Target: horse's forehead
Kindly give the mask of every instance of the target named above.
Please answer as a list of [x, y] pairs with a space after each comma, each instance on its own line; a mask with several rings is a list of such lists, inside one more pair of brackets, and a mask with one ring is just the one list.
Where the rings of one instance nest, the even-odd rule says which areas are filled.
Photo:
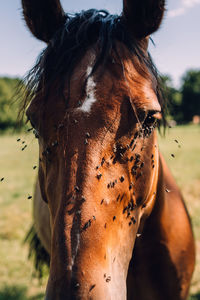
[[[76, 96], [78, 89], [85, 89], [86, 95], [91, 101], [87, 100], [84, 104], [90, 104], [82, 106], [84, 111], [90, 110], [91, 106], [95, 104], [99, 98], [108, 101], [107, 97], [113, 99], [116, 95], [119, 97], [128, 97], [134, 100], [135, 104], [138, 108], [144, 108], [149, 106], [151, 102], [158, 103], [157, 97], [155, 92], [156, 88], [156, 81], [155, 83], [150, 72], [149, 76], [145, 75], [138, 71], [138, 66], [134, 65], [133, 60], [126, 58], [126, 54], [116, 61], [114, 54], [104, 68], [104, 70], [98, 70], [88, 78], [94, 66], [96, 59], [96, 55], [95, 51], [91, 49], [86, 54], [80, 61], [79, 65], [75, 69], [71, 80], [72, 90]], [[95, 89], [95, 98], [93, 92]], [[81, 94], [80, 90], [79, 94]]]

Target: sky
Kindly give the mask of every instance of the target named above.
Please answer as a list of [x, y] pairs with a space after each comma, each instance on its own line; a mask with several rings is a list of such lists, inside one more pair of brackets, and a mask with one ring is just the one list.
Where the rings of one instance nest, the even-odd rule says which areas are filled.
[[[181, 82], [181, 78], [186, 71], [191, 68], [196, 69], [200, 69], [200, 0], [167, 0], [167, 11], [161, 27], [158, 32], [152, 35], [155, 45], [150, 45], [149, 50], [160, 73], [165, 74], [169, 74], [172, 78], [175, 86], [179, 86]], [[26, 27], [22, 17], [21, 4], [21, 0], [0, 0], [0, 76], [24, 76], [29, 69], [33, 66], [40, 51], [45, 47], [45, 43], [37, 40], [33, 37]], [[60, 0], [66, 12], [77, 12], [83, 9], [93, 8], [106, 9], [110, 12], [120, 14], [122, 10], [122, 0], [78, 0], [74, 1], [66, 0]]]

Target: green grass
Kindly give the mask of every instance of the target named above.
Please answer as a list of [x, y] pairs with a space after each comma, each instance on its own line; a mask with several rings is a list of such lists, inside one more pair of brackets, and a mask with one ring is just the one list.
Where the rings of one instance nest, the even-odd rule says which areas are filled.
[[[33, 166], [37, 164], [38, 156], [37, 143], [31, 134], [22, 136], [12, 135], [7, 134], [0, 136], [0, 179], [4, 177], [4, 180], [0, 184], [0, 300], [38, 300], [43, 299], [47, 277], [40, 282], [33, 275], [34, 270], [32, 262], [27, 260], [28, 251], [27, 246], [23, 244], [24, 237], [30, 226], [32, 220], [31, 216], [32, 212], [32, 201], [26, 198], [33, 193], [37, 170], [33, 170]], [[197, 251], [197, 262], [191, 288], [191, 295], [190, 300], [200, 300], [200, 127], [196, 126], [183, 126], [170, 129], [165, 138], [159, 137], [161, 150], [165, 157], [178, 183], [181, 188], [191, 216], [196, 239]], [[21, 150], [23, 146], [21, 141], [26, 141], [28, 146], [23, 152]], [[20, 142], [16, 141], [18, 137], [22, 138]], [[170, 155], [175, 154], [175, 159]], [[179, 143], [177, 145], [176, 139]]]
[[197, 293], [197, 294], [190, 296], [189, 300], [200, 300], [200, 293]]
[[18, 286], [12, 285], [14, 286], [9, 286], [5, 285], [0, 291], [0, 300], [27, 300], [27, 296], [29, 300], [41, 300], [44, 298], [44, 294], [42, 293], [41, 293], [37, 295], [28, 297], [27, 292], [27, 288], [23, 286]]
[[[32, 263], [27, 259], [28, 249], [23, 243], [26, 234], [32, 222], [32, 201], [27, 199], [28, 195], [32, 195], [36, 176], [38, 170], [33, 170], [33, 166], [37, 164], [38, 156], [37, 145], [35, 140], [32, 135], [26, 135], [20, 136], [21, 141], [17, 142], [18, 135], [2, 135], [0, 138], [0, 179], [5, 178], [0, 183], [0, 300], [6, 299], [6, 300], [42, 299], [41, 295], [44, 295], [45, 280], [42, 285], [32, 275], [34, 271]], [[23, 141], [27, 143], [28, 146], [24, 151], [20, 150], [24, 147]]]

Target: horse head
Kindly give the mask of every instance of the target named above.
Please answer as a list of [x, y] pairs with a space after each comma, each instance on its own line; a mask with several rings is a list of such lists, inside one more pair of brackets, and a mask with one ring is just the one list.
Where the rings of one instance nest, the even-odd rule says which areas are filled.
[[27, 111], [27, 115], [32, 124], [39, 139], [39, 181], [43, 199], [48, 203], [51, 219], [51, 255], [50, 272], [46, 294], [46, 299], [126, 299], [126, 283], [129, 266], [135, 242], [139, 236], [146, 218], [151, 214], [156, 198], [159, 160], [156, 133], [155, 128], [162, 113], [162, 107], [156, 70], [147, 51], [149, 36], [159, 28], [164, 12], [164, 0], [149, 0], [141, 1], [123, 0], [123, 12], [121, 16], [111, 15], [104, 11], [90, 10], [71, 16], [64, 13], [59, 1], [22, 0], [24, 17], [29, 28], [34, 35], [47, 43], [47, 47], [40, 57], [29, 78], [26, 101], [31, 100]]

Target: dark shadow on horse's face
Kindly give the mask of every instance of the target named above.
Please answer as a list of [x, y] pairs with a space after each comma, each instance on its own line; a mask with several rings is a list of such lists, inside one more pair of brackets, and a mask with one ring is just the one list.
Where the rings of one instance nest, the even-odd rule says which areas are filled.
[[[93, 47], [89, 47], [75, 67], [70, 78], [70, 92], [67, 81], [63, 87], [63, 95], [68, 99], [67, 106], [58, 92], [63, 81], [62, 74], [53, 80], [44, 101], [41, 92], [34, 98], [27, 112], [29, 118], [35, 126], [39, 136], [40, 156], [39, 179], [43, 199], [48, 202], [51, 218], [51, 227], [52, 231], [50, 276], [47, 288], [46, 299], [126, 299], [126, 281], [128, 269], [135, 241], [140, 231], [143, 221], [151, 212], [155, 201], [158, 172], [158, 148], [154, 129], [157, 119], [160, 115], [161, 108], [157, 98], [157, 83], [151, 70], [141, 62], [138, 55], [131, 54], [123, 43], [117, 42], [115, 51], [110, 52], [104, 64], [92, 71], [98, 54], [98, 43]], [[161, 8], [160, 1], [155, 1], [154, 13], [148, 17], [148, 28], [139, 23], [143, 21], [135, 17], [138, 23], [134, 25], [134, 34], [138, 41], [144, 61], [149, 59], [146, 49], [146, 36], [158, 28], [163, 14], [164, 6], [164, 0]], [[32, 22], [34, 15], [31, 10], [30, 2], [23, 0], [24, 13], [28, 26], [37, 37], [42, 38], [38, 33], [38, 21]], [[127, 28], [132, 25], [129, 19], [130, 12], [129, 7], [131, 1], [124, 1], [124, 14]], [[142, 5], [137, 5], [138, 12], [143, 16], [142, 10], [148, 8], [152, 1], [147, 1]], [[47, 41], [48, 35], [45, 28], [43, 40]], [[41, 15], [45, 14], [44, 7], [41, 7]], [[61, 12], [61, 24], [64, 17]], [[49, 15], [53, 12], [49, 8]]]

